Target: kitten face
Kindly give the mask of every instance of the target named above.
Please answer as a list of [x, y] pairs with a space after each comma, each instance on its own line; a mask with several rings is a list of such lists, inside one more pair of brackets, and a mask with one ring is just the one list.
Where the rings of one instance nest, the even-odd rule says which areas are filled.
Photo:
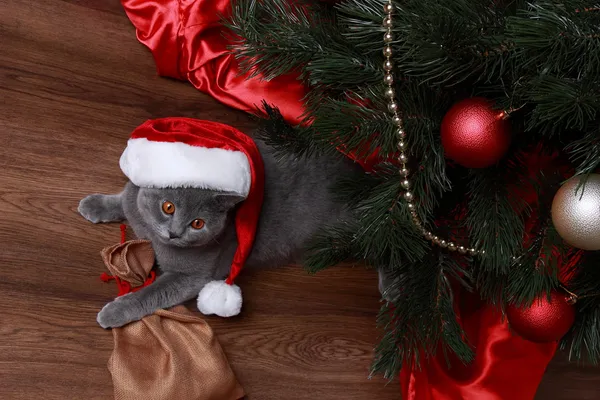
[[160, 189], [140, 188], [137, 200], [138, 209], [152, 236], [152, 241], [156, 240], [165, 244], [180, 247], [198, 247], [218, 239], [227, 226], [229, 213], [243, 198], [236, 194], [191, 188]]

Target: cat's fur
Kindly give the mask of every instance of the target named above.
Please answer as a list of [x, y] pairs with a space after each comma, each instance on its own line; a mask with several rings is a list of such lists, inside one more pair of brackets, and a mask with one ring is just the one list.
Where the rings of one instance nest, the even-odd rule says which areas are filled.
[[[118, 298], [104, 307], [98, 315], [97, 321], [103, 327], [118, 327], [142, 318], [158, 309], [170, 307], [196, 297], [204, 285], [211, 280], [221, 280], [227, 276], [237, 244], [232, 215], [236, 205], [242, 199], [233, 194], [200, 189], [183, 188], [171, 189], [156, 189], [140, 188], [129, 182], [121, 193], [116, 195], [92, 194], [79, 203], [79, 213], [93, 223], [127, 220], [138, 237], [151, 239], [161, 273], [153, 284], [137, 292]], [[284, 265], [297, 260], [308, 241], [324, 226], [343, 223], [350, 215], [331, 190], [337, 179], [358, 173], [360, 169], [344, 157], [308, 157], [296, 158], [293, 154], [276, 157], [271, 148], [258, 139], [257, 144], [265, 165], [265, 188], [263, 204], [253, 248], [244, 268]], [[162, 211], [163, 201], [171, 201], [175, 206], [175, 213], [169, 216]], [[196, 217], [206, 221], [203, 229], [195, 230], [189, 225]]]

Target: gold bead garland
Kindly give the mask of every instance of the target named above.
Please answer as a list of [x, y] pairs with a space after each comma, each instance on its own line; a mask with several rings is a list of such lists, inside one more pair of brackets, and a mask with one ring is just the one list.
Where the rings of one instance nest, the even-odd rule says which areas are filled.
[[385, 97], [389, 99], [388, 109], [391, 114], [392, 121], [397, 127], [397, 135], [399, 140], [397, 146], [399, 151], [398, 160], [400, 164], [400, 168], [399, 173], [402, 179], [401, 186], [405, 190], [403, 197], [411, 214], [413, 223], [425, 238], [433, 244], [446, 249], [452, 252], [456, 251], [461, 254], [479, 255], [483, 255], [484, 251], [469, 247], [462, 246], [448, 240], [442, 239], [426, 229], [419, 217], [414, 202], [414, 195], [410, 190], [411, 184], [409, 177], [410, 173], [406, 165], [408, 162], [408, 157], [406, 154], [407, 145], [406, 141], [406, 133], [403, 127], [403, 121], [399, 113], [399, 106], [395, 99], [394, 80], [392, 55], [393, 57], [393, 49], [391, 44], [394, 39], [392, 30], [393, 26], [393, 13], [394, 7], [391, 0], [389, 0], [384, 6], [384, 11], [383, 26], [386, 30], [383, 37], [384, 44], [383, 53], [385, 59], [383, 64], [384, 76], [383, 80], [385, 85], [384, 93]]

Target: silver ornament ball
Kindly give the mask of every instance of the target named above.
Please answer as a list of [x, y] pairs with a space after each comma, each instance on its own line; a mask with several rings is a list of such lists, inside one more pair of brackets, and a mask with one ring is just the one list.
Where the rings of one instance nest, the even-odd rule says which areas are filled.
[[570, 179], [557, 191], [552, 204], [552, 219], [554, 226], [561, 237], [569, 244], [574, 247], [585, 250], [600, 250], [600, 174], [591, 174], [584, 185], [578, 188], [579, 184], [585, 178], [581, 175]]

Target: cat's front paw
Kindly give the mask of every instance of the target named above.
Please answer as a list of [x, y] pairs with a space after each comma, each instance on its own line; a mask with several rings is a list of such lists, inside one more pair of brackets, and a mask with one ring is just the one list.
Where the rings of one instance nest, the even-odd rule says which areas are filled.
[[78, 207], [78, 211], [81, 215], [92, 223], [113, 222], [123, 219], [121, 213], [120, 204], [111, 197], [115, 197], [102, 194], [93, 194], [87, 196], [81, 200]]
[[120, 327], [125, 325], [140, 318], [136, 316], [132, 305], [122, 299], [124, 298], [118, 298], [104, 306], [97, 316], [97, 322], [101, 327], [106, 329]]
[[86, 219], [93, 223], [97, 223], [102, 222], [102, 216], [104, 208], [101, 194], [94, 194], [87, 196], [80, 201], [78, 208], [78, 212]]

